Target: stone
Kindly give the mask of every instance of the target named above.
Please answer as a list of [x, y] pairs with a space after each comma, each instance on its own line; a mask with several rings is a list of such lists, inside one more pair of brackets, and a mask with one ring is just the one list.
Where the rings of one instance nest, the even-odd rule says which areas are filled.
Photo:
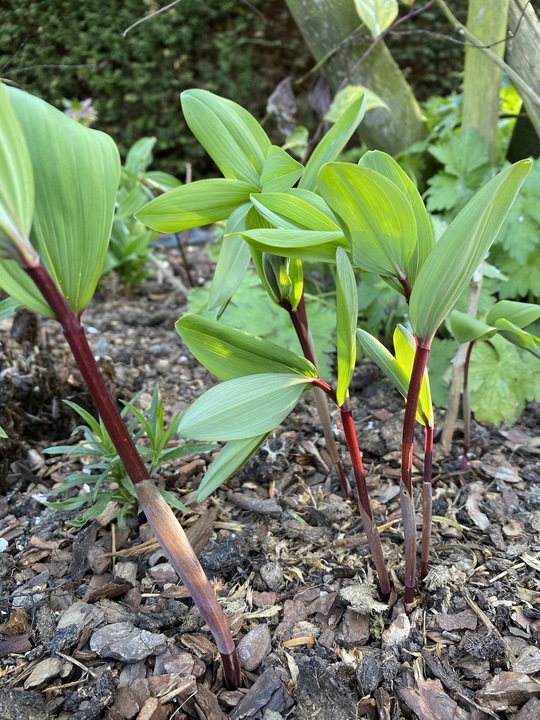
[[257, 668], [271, 651], [272, 646], [271, 635], [268, 625], [263, 623], [248, 632], [239, 642], [237, 648], [241, 664], [245, 670], [252, 671]]
[[532, 698], [540, 696], [540, 684], [536, 682], [527, 675], [522, 673], [503, 671], [492, 679], [479, 693], [482, 702], [487, 704], [490, 708], [497, 712], [507, 710], [510, 706], [519, 705]]
[[540, 649], [534, 646], [526, 647], [513, 664], [513, 671], [518, 673], [533, 674], [540, 671]]
[[161, 704], [157, 698], [150, 697], [145, 702], [137, 716], [137, 720], [166, 720], [169, 716], [167, 707]]
[[260, 573], [261, 577], [269, 589], [276, 591], [280, 589], [283, 584], [284, 579], [283, 572], [279, 564], [275, 562], [266, 562], [260, 569]]
[[338, 632], [336, 636], [337, 640], [352, 645], [364, 645], [369, 638], [369, 615], [360, 614], [352, 609], [348, 608], [344, 615]]
[[90, 640], [90, 646], [91, 650], [101, 656], [132, 663], [140, 661], [152, 655], [157, 655], [165, 651], [167, 646], [167, 640], [165, 635], [146, 631], [135, 627], [129, 622], [122, 622], [105, 626], [94, 632]]
[[537, 698], [531, 698], [520, 710], [514, 717], [514, 720], [537, 720], [540, 716], [540, 700]]
[[50, 657], [41, 661], [36, 665], [24, 684], [25, 689], [30, 689], [39, 687], [48, 681], [58, 676], [62, 669], [63, 662], [60, 658], [54, 657]]

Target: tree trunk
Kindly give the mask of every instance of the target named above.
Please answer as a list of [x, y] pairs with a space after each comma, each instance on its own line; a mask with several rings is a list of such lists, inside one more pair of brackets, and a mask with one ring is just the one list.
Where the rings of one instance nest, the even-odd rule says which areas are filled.
[[[514, 37], [507, 44], [506, 61], [523, 79], [525, 83], [533, 89], [536, 94], [540, 96], [540, 23], [532, 4], [524, 0], [510, 0], [508, 28]], [[529, 118], [539, 138], [540, 138], [540, 104], [534, 102], [524, 94], [520, 93]]]
[[285, 0], [315, 60], [321, 63], [321, 70], [334, 93], [342, 83], [363, 85], [377, 94], [390, 107], [390, 112], [382, 108], [370, 110], [361, 124], [360, 131], [362, 139], [369, 147], [383, 150], [391, 154], [397, 154], [426, 135], [426, 129], [420, 108], [404, 76], [383, 41], [379, 42], [357, 69], [352, 72], [354, 66], [372, 44], [367, 28], [362, 27], [352, 0]]

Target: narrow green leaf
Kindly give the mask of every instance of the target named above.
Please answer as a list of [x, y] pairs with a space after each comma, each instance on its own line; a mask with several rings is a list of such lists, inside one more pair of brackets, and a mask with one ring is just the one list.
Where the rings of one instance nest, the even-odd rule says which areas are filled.
[[249, 246], [239, 235], [234, 235], [236, 231], [244, 230], [246, 226], [246, 216], [251, 207], [251, 203], [245, 203], [232, 212], [226, 223], [225, 230], [227, 236], [222, 242], [218, 259], [212, 280], [207, 309], [212, 310], [226, 305], [239, 287], [243, 279], [251, 257]]
[[143, 137], [134, 143], [129, 150], [126, 157], [125, 166], [136, 178], [140, 177], [151, 163], [153, 158], [152, 153], [153, 148], [156, 142], [156, 137]]
[[0, 321], [4, 320], [10, 317], [15, 314], [20, 305], [17, 301], [12, 298], [7, 298], [4, 300], [0, 301]]
[[397, 0], [354, 0], [356, 10], [360, 18], [369, 30], [373, 37], [377, 37], [389, 27], [394, 21], [398, 14], [398, 4]]
[[356, 279], [350, 262], [343, 248], [338, 248], [336, 255], [336, 312], [337, 322], [336, 326], [337, 334], [337, 375], [338, 379], [336, 393], [338, 406], [342, 406], [347, 396], [350, 383], [356, 363], [356, 334], [358, 314], [358, 300]]
[[289, 155], [281, 148], [277, 146], [271, 146], [268, 151], [265, 160], [263, 169], [260, 178], [261, 187], [263, 192], [285, 192], [291, 188], [301, 176], [304, 169], [303, 166]]
[[331, 163], [324, 166], [319, 174], [319, 191], [340, 221], [351, 247], [353, 266], [387, 277], [403, 277], [407, 266], [413, 255], [416, 242], [416, 225], [415, 216], [407, 198], [399, 188], [385, 176], [371, 169], [343, 163]]
[[224, 325], [218, 322], [196, 315], [188, 314], [177, 321], [175, 328], [197, 360], [212, 373], [222, 380], [228, 380], [248, 375], [264, 373], [296, 373], [310, 377], [317, 377], [317, 370], [308, 360], [276, 344]]
[[453, 335], [460, 344], [468, 343], [480, 339], [488, 339], [498, 332], [494, 327], [467, 314], [457, 310], [453, 310], [450, 314], [450, 327]]
[[211, 464], [201, 482], [196, 494], [196, 499], [198, 503], [204, 500], [238, 471], [260, 447], [267, 437], [267, 433], [256, 437], [229, 441], [224, 447], [216, 458]]
[[337, 248], [346, 245], [342, 232], [323, 232], [300, 230], [265, 229], [242, 232], [241, 237], [260, 252], [266, 252], [270, 254], [300, 259], [304, 261], [323, 262], [334, 262]]
[[0, 425], [0, 438], [7, 438], [8, 436], [2, 427]]
[[540, 338], [529, 333], [504, 318], [501, 318], [495, 321], [495, 326], [498, 330], [500, 335], [513, 344], [519, 347], [527, 350], [540, 359]]
[[493, 324], [498, 320], [503, 318], [522, 329], [540, 318], [540, 305], [507, 300], [503, 300], [496, 303], [489, 311], [486, 318], [486, 322]]
[[235, 209], [247, 202], [251, 193], [255, 189], [253, 185], [240, 180], [219, 178], [203, 180], [183, 185], [160, 196], [156, 197], [135, 214], [135, 218], [157, 232], [172, 233], [216, 222], [227, 219]]
[[[10, 86], [7, 91], [23, 132], [32, 163], [35, 186], [35, 206], [30, 240], [73, 311], [79, 314], [90, 300], [100, 277], [110, 236], [120, 171], [118, 151], [112, 139], [103, 133], [83, 126], [42, 100]], [[13, 263], [8, 261], [0, 266], [0, 285], [11, 295], [30, 308], [52, 317], [52, 312], [27, 276]]]
[[260, 188], [259, 179], [263, 171], [266, 156], [271, 144], [265, 132], [252, 115], [239, 105], [234, 102], [202, 89], [190, 89], [181, 94], [182, 107], [187, 124], [226, 178], [241, 180]]
[[303, 295], [304, 282], [303, 275], [303, 266], [301, 260], [292, 257], [289, 264], [289, 274], [292, 286], [292, 291], [288, 298], [293, 310], [297, 308]]
[[368, 99], [364, 96], [354, 101], [326, 134], [318, 145], [308, 161], [303, 174], [299, 182], [299, 187], [314, 192], [317, 188], [317, 177], [320, 170], [326, 163], [334, 161], [345, 147], [365, 115]]
[[420, 269], [433, 249], [434, 243], [433, 224], [422, 199], [416, 187], [410, 178], [393, 158], [388, 154], [378, 151], [369, 151], [363, 155], [359, 162], [360, 166], [367, 167], [385, 176], [397, 186], [408, 200], [415, 217], [416, 225], [416, 241], [413, 254], [405, 269], [408, 281], [413, 286]]
[[34, 181], [31, 161], [24, 135], [4, 84], [0, 81], [0, 250], [6, 249], [6, 235], [13, 242], [28, 237], [32, 223], [32, 219], [34, 207]]
[[197, 440], [236, 440], [268, 433], [277, 427], [292, 410], [311, 381], [310, 379], [296, 374], [274, 373], [251, 375], [230, 380], [210, 389], [183, 413], [178, 431], [184, 437]]
[[166, 500], [169, 506], [181, 511], [182, 512], [187, 512], [186, 506], [179, 500], [177, 496], [163, 488], [158, 487], [158, 491], [162, 497]]
[[431, 338], [468, 284], [470, 279], [492, 244], [532, 164], [531, 160], [523, 160], [504, 170], [479, 191], [460, 212], [444, 232], [418, 274], [410, 299], [410, 321], [416, 335], [424, 341]]
[[359, 85], [348, 85], [336, 94], [328, 110], [324, 115], [324, 119], [333, 123], [337, 122], [344, 112], [350, 107], [352, 103], [360, 99], [365, 95], [366, 97], [365, 112], [377, 108], [383, 108], [390, 112], [388, 105], [375, 93], [363, 86]]

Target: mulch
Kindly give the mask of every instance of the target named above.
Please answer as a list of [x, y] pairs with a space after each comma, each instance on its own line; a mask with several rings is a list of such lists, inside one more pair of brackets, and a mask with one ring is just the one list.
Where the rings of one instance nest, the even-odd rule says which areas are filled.
[[[342, 499], [309, 394], [243, 470], [205, 502], [194, 504], [194, 492], [213, 456], [207, 453], [161, 467], [158, 481], [189, 506], [181, 519], [227, 614], [241, 656], [244, 685], [236, 692], [225, 689], [213, 638], [154, 538], [143, 514], [130, 516], [126, 529], [116, 523], [118, 507], [110, 507], [83, 528], [71, 524], [78, 514], [49, 508], [45, 495], [85, 463], [84, 459], [44, 454], [45, 447], [67, 443], [78, 420], [62, 400], [70, 399], [90, 409], [92, 405], [56, 323], [24, 316], [0, 323], [0, 421], [11, 437], [0, 441], [0, 713], [1, 719], [220, 720], [333, 720], [418, 718], [422, 720], [538, 720], [540, 713], [540, 406], [530, 405], [517, 425], [489, 428], [473, 423], [472, 458], [466, 471], [460, 468], [460, 429], [450, 455], [435, 447], [433, 543], [430, 574], [418, 589], [415, 609], [407, 615], [402, 603], [403, 541], [399, 509], [400, 426], [404, 403], [370, 363], [361, 362], [352, 387], [352, 401], [374, 509], [395, 590], [388, 603], [381, 603], [354, 499]], [[147, 407], [156, 382], [171, 418], [216, 381], [196, 363], [173, 329], [184, 309], [187, 278], [178, 252], [169, 249], [157, 273], [128, 298], [109, 279], [84, 315], [90, 341], [116, 397], [129, 399], [140, 391], [139, 404]], [[208, 277], [212, 269], [201, 248], [191, 247], [189, 257], [198, 277]], [[419, 499], [422, 463], [419, 435], [414, 478]]]

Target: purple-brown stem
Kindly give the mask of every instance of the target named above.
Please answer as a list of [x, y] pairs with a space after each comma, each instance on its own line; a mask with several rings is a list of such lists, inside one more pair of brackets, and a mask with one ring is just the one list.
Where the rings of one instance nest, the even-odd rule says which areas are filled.
[[421, 579], [425, 579], [428, 571], [432, 524], [432, 468], [433, 446], [433, 438], [434, 430], [431, 425], [426, 424], [425, 429], [425, 442], [424, 465], [422, 493], [422, 535], [421, 558]]
[[240, 668], [234, 643], [225, 617], [212, 588], [180, 524], [152, 481], [148, 476], [148, 472], [109, 392], [101, 372], [98, 367], [79, 318], [75, 316], [44, 266], [39, 263], [31, 265], [21, 263], [21, 267], [30, 276], [59, 321], [83, 378], [87, 385], [93, 401], [130, 478], [134, 485], [142, 507], [163, 549], [168, 556], [212, 632], [223, 661], [225, 683], [233, 690], [240, 685]]
[[468, 454], [470, 449], [471, 435], [471, 412], [470, 401], [469, 372], [471, 355], [474, 344], [474, 341], [468, 343], [463, 369], [463, 382], [462, 409], [464, 430], [463, 453], [461, 460], [461, 467], [464, 471], [468, 466]]
[[[327, 449], [338, 476], [343, 497], [347, 498], [350, 494], [349, 482], [339, 455], [337, 444], [332, 431], [332, 422], [324, 392], [318, 388], [313, 388], [314, 396], [325, 439]], [[297, 308], [293, 310], [289, 302], [285, 300], [282, 305], [288, 312], [302, 349], [304, 356], [318, 369], [318, 361], [310, 330], [305, 305], [303, 293]]]
[[423, 341], [416, 337], [416, 351], [408, 390], [405, 413], [403, 424], [401, 469], [400, 497], [404, 537], [405, 559], [405, 583], [404, 601], [406, 607], [411, 607], [413, 602], [416, 584], [416, 524], [412, 482], [412, 477], [415, 421], [420, 392], [430, 351], [431, 339]]

